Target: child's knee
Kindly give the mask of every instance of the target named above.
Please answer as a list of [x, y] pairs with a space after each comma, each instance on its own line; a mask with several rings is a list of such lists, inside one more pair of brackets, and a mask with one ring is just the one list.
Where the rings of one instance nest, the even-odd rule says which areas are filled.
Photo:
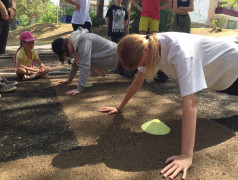
[[51, 71], [51, 68], [48, 66], [45, 67], [45, 72], [47, 73]]
[[16, 70], [16, 74], [18, 74], [22, 75], [23, 73], [23, 76], [26, 72], [25, 69], [24, 69], [20, 67], [19, 66]]

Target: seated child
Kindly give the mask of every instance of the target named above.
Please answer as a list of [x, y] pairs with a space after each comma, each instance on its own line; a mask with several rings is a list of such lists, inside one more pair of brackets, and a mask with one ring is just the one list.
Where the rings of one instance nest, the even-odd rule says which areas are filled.
[[[33, 50], [34, 46], [34, 42], [35, 40], [31, 32], [26, 31], [21, 33], [19, 38], [20, 40], [20, 47], [17, 51], [15, 55], [16, 71], [16, 75], [18, 79], [18, 80], [29, 79], [33, 79], [37, 77], [41, 77], [47, 74], [51, 69], [49, 66], [45, 66], [41, 61], [39, 58], [38, 54]], [[33, 60], [35, 59], [39, 66], [39, 68], [34, 68], [33, 65]]]

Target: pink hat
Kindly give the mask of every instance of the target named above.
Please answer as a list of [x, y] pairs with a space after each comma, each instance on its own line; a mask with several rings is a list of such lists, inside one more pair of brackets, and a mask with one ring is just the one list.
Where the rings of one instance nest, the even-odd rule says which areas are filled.
[[26, 31], [21, 33], [20, 32], [20, 36], [19, 39], [25, 41], [30, 42], [31, 41], [35, 41], [35, 40], [31, 32]]

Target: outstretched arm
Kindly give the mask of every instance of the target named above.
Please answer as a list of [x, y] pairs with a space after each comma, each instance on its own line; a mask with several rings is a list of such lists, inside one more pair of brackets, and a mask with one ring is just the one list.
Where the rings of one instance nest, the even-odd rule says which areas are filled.
[[144, 10], [143, 9], [135, 0], [131, 0], [131, 3], [140, 11]]
[[[119, 107], [118, 108], [118, 109], [115, 107], [104, 107], [99, 109], [100, 112], [108, 112], [108, 114], [110, 114], [119, 113], [120, 110], [121, 112], [124, 107], [128, 102], [142, 86], [144, 81], [145, 75], [144, 73], [140, 72], [139, 71], [136, 77], [130, 86], [126, 94]], [[117, 110], [119, 109], [119, 111]]]
[[72, 0], [63, 0], [66, 2], [71, 4], [75, 6], [75, 10], [74, 8], [75, 11], [80, 10], [80, 4], [77, 3]]
[[110, 21], [109, 17], [106, 17], [105, 22], [107, 26], [108, 28], [109, 26], [109, 21]]
[[173, 0], [173, 7], [172, 8], [174, 13], [179, 15], [183, 15], [189, 13], [185, 10], [183, 10], [177, 7], [177, 0]]
[[171, 1], [170, 0], [166, 0], [166, 4], [164, 4], [164, 5], [159, 7], [159, 11], [160, 10], [166, 9], [171, 7]]
[[190, 95], [186, 96], [183, 97], [183, 105], [182, 126], [182, 140], [181, 151], [181, 155], [169, 157], [165, 162], [166, 164], [169, 163], [165, 168], [160, 171], [164, 174], [163, 176], [165, 177], [170, 176], [171, 180], [172, 179], [178, 175], [182, 170], [183, 172], [182, 178], [185, 179], [186, 177], [187, 171], [190, 167], [192, 165], [193, 153], [195, 141], [196, 124], [197, 114], [197, 109], [195, 97], [195, 93]]
[[179, 9], [189, 12], [192, 12], [194, 9], [194, 5], [193, 0], [191, 0], [189, 6], [190, 7], [179, 7]]
[[8, 8], [8, 12], [10, 13], [10, 19], [13, 20], [15, 16], [16, 12], [16, 5], [15, 0], [12, 0], [11, 2], [11, 6], [12, 7]]
[[9, 16], [7, 10], [5, 6], [2, 2], [1, 0], [0, 2], [0, 9], [1, 15], [4, 20], [9, 20]]

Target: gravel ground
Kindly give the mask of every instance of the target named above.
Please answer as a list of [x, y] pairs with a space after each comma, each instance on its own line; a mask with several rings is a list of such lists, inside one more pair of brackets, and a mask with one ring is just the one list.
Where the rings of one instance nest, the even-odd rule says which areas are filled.
[[[203, 90], [203, 91], [197, 93], [197, 98], [198, 112], [203, 118], [212, 119], [217, 122], [227, 127], [236, 131], [237, 133], [238, 129], [238, 108], [237, 104], [238, 100], [238, 96], [230, 95], [224, 93], [207, 90]], [[165, 83], [159, 83], [153, 82], [149, 84], [148, 83], [144, 83], [144, 87], [149, 90], [155, 93], [155, 94], [162, 95], [169, 99], [174, 100], [181, 103], [181, 99], [177, 82], [174, 80], [169, 78], [167, 82]]]
[[4, 162], [21, 158], [65, 151], [77, 147], [77, 141], [67, 122], [67, 118], [63, 112], [61, 104], [57, 101], [57, 97], [54, 89], [50, 87], [50, 83], [48, 79], [42, 79], [44, 78], [32, 81], [25, 81], [19, 82], [16, 92], [6, 93], [2, 94], [0, 100], [1, 104], [0, 109], [0, 162]]

